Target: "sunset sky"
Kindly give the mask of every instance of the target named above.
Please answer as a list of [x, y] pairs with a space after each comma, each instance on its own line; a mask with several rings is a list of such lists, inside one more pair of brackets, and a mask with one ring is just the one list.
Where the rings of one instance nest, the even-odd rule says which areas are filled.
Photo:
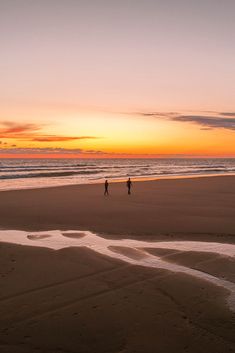
[[0, 0], [0, 157], [96, 157], [227, 156], [235, 157], [235, 0], [229, 0], [30, 0]]

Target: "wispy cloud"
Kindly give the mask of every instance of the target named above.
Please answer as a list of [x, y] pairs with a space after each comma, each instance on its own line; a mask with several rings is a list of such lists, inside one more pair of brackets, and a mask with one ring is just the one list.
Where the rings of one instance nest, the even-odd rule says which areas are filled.
[[171, 120], [181, 122], [188, 122], [193, 123], [199, 125], [208, 129], [221, 129], [235, 130], [235, 118], [226, 118], [218, 116], [210, 116], [190, 115], [180, 115], [175, 117], [171, 118]]
[[[202, 115], [198, 114], [192, 115], [186, 115], [178, 113], [168, 112], [170, 113], [160, 112], [139, 112], [136, 114], [146, 117], [152, 117], [158, 119], [166, 119], [172, 121], [186, 123], [192, 123], [203, 127], [200, 129], [204, 130], [221, 129], [225, 129], [235, 131], [235, 112], [229, 112], [215, 113], [215, 115]], [[135, 114], [137, 113], [133, 113], [133, 115]]]
[[140, 115], [144, 117], [154, 117], [158, 118], [165, 117], [167, 118], [172, 116], [172, 117], [179, 114], [180, 113], [174, 112], [138, 112], [136, 113], [130, 113], [133, 115], [135, 114]]
[[50, 136], [44, 135], [46, 136], [38, 136], [31, 139], [31, 141], [44, 142], [59, 142], [64, 141], [79, 140], [96, 139], [98, 139], [98, 137], [90, 136], [80, 136], [76, 137], [66, 136], [58, 136], [48, 135]]
[[[57, 148], [26, 148], [4, 148], [0, 147], [0, 154], [15, 154], [13, 155], [21, 154], [28, 154], [32, 155], [43, 154], [56, 154], [54, 155], [61, 154], [95, 154], [93, 155], [100, 154], [106, 154], [105, 152], [98, 150], [87, 150], [81, 149], [75, 148], [77, 149]], [[14, 146], [12, 145], [12, 147], [16, 147]]]
[[225, 116], [235, 117], [235, 112], [221, 112], [220, 115]]
[[71, 136], [51, 135], [43, 134], [42, 132], [43, 126], [38, 124], [24, 123], [19, 124], [14, 122], [2, 122], [0, 125], [0, 138], [2, 139], [6, 138], [10, 138], [18, 140], [38, 142], [58, 142], [76, 140], [98, 139], [100, 137], [92, 136]]
[[27, 123], [23, 124], [20, 124], [12, 122], [3, 122], [1, 123], [0, 134], [1, 138], [12, 136], [19, 136], [23, 134], [24, 135], [30, 133], [34, 133], [37, 131], [41, 130], [42, 127], [36, 124]]

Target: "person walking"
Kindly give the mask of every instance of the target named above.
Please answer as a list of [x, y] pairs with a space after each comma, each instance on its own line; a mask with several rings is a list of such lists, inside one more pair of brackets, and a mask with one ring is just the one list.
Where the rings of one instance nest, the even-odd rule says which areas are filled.
[[130, 178], [129, 177], [126, 183], [128, 190], [128, 195], [132, 194], [131, 193], [132, 182]]
[[108, 190], [109, 184], [107, 179], [106, 178], [104, 186], [105, 188], [104, 195], [109, 195], [109, 191]]

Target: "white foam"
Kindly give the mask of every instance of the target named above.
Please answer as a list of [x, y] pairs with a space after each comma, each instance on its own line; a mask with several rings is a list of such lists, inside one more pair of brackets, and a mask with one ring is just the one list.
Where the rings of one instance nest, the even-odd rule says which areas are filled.
[[[103, 238], [90, 232], [68, 231], [61, 231], [57, 230], [42, 232], [27, 232], [15, 230], [0, 230], [0, 241], [10, 243], [31, 246], [45, 247], [56, 250], [68, 247], [86, 247], [104, 255], [124, 261], [134, 265], [155, 268], [184, 273], [210, 282], [217, 286], [227, 289], [230, 293], [227, 301], [231, 310], [235, 312], [235, 285], [234, 283], [198, 270], [168, 262], [162, 259], [158, 256], [154, 256], [148, 253], [144, 248], [169, 249], [183, 251], [206, 252], [212, 252], [223, 256], [235, 258], [235, 245], [229, 244], [210, 242], [184, 241], [154, 242], [142, 241], [127, 239], [116, 240]], [[131, 256], [125, 255], [122, 251], [118, 252], [118, 247], [123, 247], [134, 250], [141, 256]], [[72, 232], [73, 236], [69, 236]], [[76, 239], [76, 233], [78, 237]]]

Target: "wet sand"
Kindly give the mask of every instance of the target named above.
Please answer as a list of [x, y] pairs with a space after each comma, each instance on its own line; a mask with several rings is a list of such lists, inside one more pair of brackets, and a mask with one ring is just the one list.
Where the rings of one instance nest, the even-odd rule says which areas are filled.
[[[207, 281], [182, 273], [175, 273], [165, 269], [149, 268], [131, 264], [96, 252], [86, 248], [66, 248], [58, 250], [9, 244], [1, 242], [0, 248], [0, 350], [4, 353], [29, 353], [33, 352], [52, 353], [156, 353], [182, 352], [195, 353], [227, 353], [235, 351], [235, 340], [234, 336], [235, 316], [226, 303], [228, 291]], [[28, 231], [28, 240], [33, 243], [50, 241], [48, 229], [72, 230], [81, 230], [80, 237], [73, 232], [64, 232], [64, 238], [70, 241], [87, 239], [81, 231], [92, 230], [119, 239], [127, 236], [138, 239], [163, 240], [197, 240], [235, 243], [235, 177], [214, 177], [212, 178], [153, 181], [134, 183], [133, 194], [129, 198], [124, 184], [113, 184], [110, 189], [111, 195], [105, 199], [101, 185], [77, 186], [35, 190], [0, 192], [0, 227], [8, 229], [24, 229]], [[224, 256], [205, 252], [184, 252], [176, 250], [148, 248], [148, 252], [172, 263], [189, 266], [234, 282], [234, 263]], [[136, 250], [118, 248], [111, 249], [142, 261], [141, 248]], [[43, 235], [36, 236], [35, 230], [44, 230]]]
[[235, 234], [235, 176], [221, 176], [219, 177], [212, 177], [135, 182], [133, 186], [132, 195], [128, 197], [125, 183], [116, 183], [110, 184], [110, 196], [103, 197], [103, 184], [89, 185], [67, 186], [44, 189], [10, 191], [0, 192], [0, 227], [11, 229], [42, 230], [55, 229], [68, 229], [89, 230], [109, 236], [147, 236], [160, 237], [165, 234], [188, 238], [188, 233], [192, 239], [194, 233], [196, 238], [206, 238], [207, 233], [215, 237], [220, 235], [224, 238]]
[[158, 269], [152, 269], [131, 265], [103, 256], [87, 249], [71, 248], [54, 251], [47, 249], [1, 243], [0, 248], [1, 286], [0, 311], [1, 335], [0, 347], [2, 353], [61, 352], [136, 352], [140, 353], [165, 352], [211, 352], [220, 353], [233, 352], [235, 347], [234, 330], [235, 316], [225, 304], [226, 290], [187, 275]]

